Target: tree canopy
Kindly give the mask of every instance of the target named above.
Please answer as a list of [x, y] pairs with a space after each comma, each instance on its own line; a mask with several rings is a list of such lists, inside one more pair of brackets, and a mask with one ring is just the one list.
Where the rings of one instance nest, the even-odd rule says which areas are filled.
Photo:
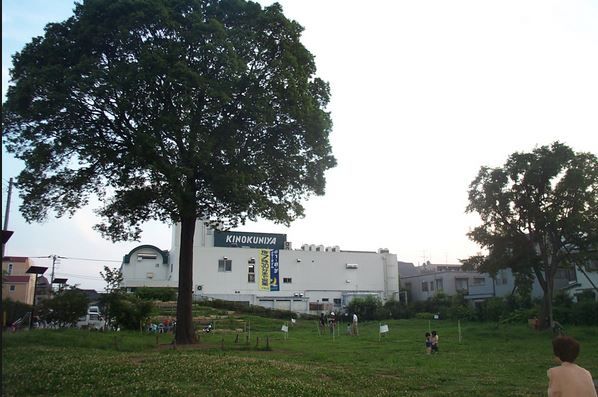
[[85, 293], [79, 290], [75, 287], [70, 287], [57, 292], [51, 299], [43, 301], [43, 302], [40, 312], [45, 313], [46, 320], [51, 321], [56, 321], [61, 324], [76, 324], [79, 318], [87, 313], [89, 302], [89, 300]]
[[179, 303], [177, 343], [191, 342], [192, 241], [196, 218], [231, 226], [260, 217], [287, 224], [304, 213], [302, 201], [313, 194], [324, 194], [325, 171], [335, 165], [329, 141], [332, 120], [326, 109], [330, 96], [328, 84], [316, 76], [314, 56], [300, 43], [301, 25], [286, 18], [279, 3], [265, 8], [245, 0], [87, 0], [75, 6], [74, 15], [62, 23], [47, 24], [44, 35], [34, 39], [13, 57], [12, 79], [3, 108], [4, 140], [7, 150], [26, 163], [16, 182], [23, 200], [20, 210], [28, 221], [41, 221], [52, 211], [58, 216], [71, 215], [96, 195], [103, 205], [97, 211], [103, 220], [95, 228], [113, 241], [139, 238], [142, 222], [152, 219], [181, 223], [181, 249], [179, 273]]
[[555, 276], [559, 269], [582, 265], [590, 260], [596, 259], [598, 243], [598, 162], [595, 155], [583, 152], [577, 153], [564, 144], [556, 142], [548, 146], [539, 147], [528, 153], [515, 153], [510, 156], [504, 166], [496, 168], [482, 167], [470, 185], [467, 212], [480, 214], [481, 223], [467, 235], [487, 251], [487, 255], [476, 255], [464, 261], [464, 267], [494, 274], [500, 269], [511, 268], [519, 279], [533, 280], [535, 276], [544, 292], [544, 314], [552, 324], [552, 302]]

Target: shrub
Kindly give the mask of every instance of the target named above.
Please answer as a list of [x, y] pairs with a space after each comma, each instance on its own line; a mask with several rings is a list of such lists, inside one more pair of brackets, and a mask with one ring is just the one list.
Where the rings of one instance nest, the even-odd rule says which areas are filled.
[[87, 313], [89, 302], [87, 295], [81, 291], [75, 288], [70, 288], [57, 292], [52, 299], [46, 300], [43, 302], [40, 308], [40, 313], [44, 313], [43, 317], [48, 321], [56, 321], [61, 324], [75, 324], [79, 318]]
[[102, 302], [105, 308], [107, 317], [111, 325], [125, 329], [138, 330], [141, 323], [144, 323], [151, 313], [153, 308], [153, 302], [144, 300], [134, 295], [116, 291], [102, 296]]
[[133, 330], [135, 329], [139, 329], [141, 323], [144, 323], [146, 319], [150, 316], [153, 306], [151, 302], [143, 300], [135, 296], [129, 295], [125, 295], [120, 299], [115, 301], [112, 308], [115, 321], [120, 327]]
[[3, 310], [6, 314], [6, 324], [10, 325], [17, 320], [25, 316], [26, 314], [31, 312], [32, 306], [18, 301], [14, 301], [8, 298], [7, 298], [2, 301]]
[[416, 313], [415, 316], [418, 319], [426, 319], [430, 320], [434, 318], [434, 314], [433, 313], [425, 312], [418, 312], [420, 313]]
[[477, 311], [477, 316], [480, 321], [499, 321], [500, 318], [508, 312], [508, 309], [505, 301], [502, 298], [494, 297], [486, 300], [479, 305]]
[[404, 303], [392, 300], [385, 303], [384, 307], [390, 314], [390, 318], [395, 319], [407, 319], [413, 317], [414, 315], [413, 311], [410, 308], [410, 306], [404, 304]]
[[457, 305], [451, 306], [448, 310], [448, 318], [455, 320], [475, 320], [476, 316], [475, 311], [467, 305]]
[[356, 313], [360, 319], [364, 321], [381, 319], [382, 318], [387, 318], [389, 311], [382, 311], [382, 304], [380, 300], [377, 296], [368, 295], [364, 297], [356, 297], [351, 300], [347, 306], [347, 311], [352, 313]]
[[571, 323], [578, 325], [598, 325], [598, 302], [590, 301], [582, 301], [573, 305], [572, 312], [572, 319]]
[[156, 300], [165, 302], [168, 301], [173, 301], [177, 299], [177, 288], [157, 287], [141, 287], [136, 290], [134, 294], [138, 297], [143, 300]]
[[511, 312], [508, 312], [504, 314], [499, 318], [499, 322], [504, 324], [507, 323], [527, 323], [527, 320], [531, 318], [535, 318], [539, 315], [537, 309], [532, 308], [530, 309], [518, 309]]

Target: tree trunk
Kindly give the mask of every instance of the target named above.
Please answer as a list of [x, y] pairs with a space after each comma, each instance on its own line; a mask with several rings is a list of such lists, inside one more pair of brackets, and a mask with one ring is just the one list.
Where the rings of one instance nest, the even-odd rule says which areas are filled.
[[179, 278], [177, 308], [176, 331], [175, 339], [177, 344], [190, 344], [195, 343], [195, 335], [192, 314], [193, 273], [193, 246], [196, 217], [183, 217], [181, 220], [181, 229], [179, 267]]
[[546, 280], [546, 288], [544, 289], [544, 293], [543, 302], [540, 319], [540, 323], [539, 325], [540, 329], [547, 329], [552, 327], [553, 321], [553, 297], [554, 279], [551, 275], [547, 275]]

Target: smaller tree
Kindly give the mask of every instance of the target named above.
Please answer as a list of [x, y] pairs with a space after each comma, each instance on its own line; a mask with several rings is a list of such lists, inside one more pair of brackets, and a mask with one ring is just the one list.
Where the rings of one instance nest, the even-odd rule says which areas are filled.
[[153, 308], [153, 303], [150, 301], [143, 300], [134, 295], [126, 294], [112, 294], [109, 307], [109, 313], [112, 321], [112, 325], [125, 329], [136, 330], [149, 318]]
[[87, 313], [89, 302], [87, 295], [75, 287], [68, 287], [57, 292], [52, 299], [46, 300], [42, 303], [40, 311], [47, 321], [57, 321], [61, 326], [75, 324], [79, 318]]
[[374, 296], [369, 295], [364, 297], [357, 297], [352, 299], [347, 306], [347, 310], [351, 313], [357, 314], [359, 318], [363, 321], [376, 319], [382, 307], [382, 304], [379, 298]]
[[487, 251], [487, 255], [478, 255], [464, 261], [464, 268], [496, 274], [498, 270], [511, 268], [523, 295], [529, 290], [530, 280], [536, 279], [544, 292], [539, 326], [546, 328], [553, 324], [553, 301], [555, 290], [555, 281], [559, 269], [578, 267], [596, 259], [598, 242], [598, 159], [591, 153], [577, 153], [563, 143], [555, 142], [550, 145], [537, 148], [529, 153], [513, 153], [501, 168], [482, 167], [470, 185], [467, 212], [480, 214], [481, 224], [468, 233], [469, 237]]
[[121, 271], [117, 268], [109, 268], [108, 266], [104, 266], [104, 271], [99, 272], [101, 276], [107, 284], [105, 288], [106, 292], [109, 293], [113, 292], [113, 291], [121, 289], [121, 284], [123, 280], [123, 276]]
[[121, 285], [123, 278], [122, 272], [117, 268], [109, 268], [108, 266], [104, 266], [104, 271], [99, 273], [106, 283], [105, 291], [108, 292], [100, 298], [100, 305], [106, 319], [106, 324], [112, 327], [112, 312], [113, 314], [112, 304], [120, 300], [123, 293]]

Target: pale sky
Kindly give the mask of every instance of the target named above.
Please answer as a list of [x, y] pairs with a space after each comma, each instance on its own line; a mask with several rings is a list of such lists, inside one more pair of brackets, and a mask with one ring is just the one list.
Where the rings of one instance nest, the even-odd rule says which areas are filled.
[[[598, 1], [453, 0], [406, 1], [292, 0], [281, 2], [286, 16], [304, 25], [303, 43], [316, 57], [317, 75], [330, 83], [333, 98], [329, 106], [334, 124], [330, 142], [339, 165], [327, 173], [326, 195], [305, 202], [306, 216], [287, 228], [264, 221], [237, 228], [243, 231], [285, 233], [296, 249], [305, 244], [339, 245], [344, 250], [372, 250], [388, 248], [402, 261], [413, 262], [454, 263], [480, 251], [465, 235], [477, 222], [477, 216], [465, 214], [468, 186], [482, 166], [502, 166], [511, 152], [526, 151], [559, 140], [577, 150], [598, 154]], [[16, 232], [6, 246], [6, 255], [35, 257], [55, 254], [69, 258], [101, 259], [105, 261], [62, 260], [56, 271], [56, 277], [65, 277], [84, 288], [101, 289], [105, 286], [98, 273], [105, 265], [118, 266], [124, 255], [139, 244], [151, 244], [170, 250], [170, 227], [156, 222], [146, 224], [141, 242], [112, 244], [90, 228], [96, 221], [90, 207], [80, 211], [71, 219], [49, 219], [43, 224], [26, 224], [18, 212], [20, 200], [14, 190], [8, 228]], [[44, 30], [45, 23], [65, 20], [72, 12], [72, 0], [2, 0], [2, 92], [5, 96], [11, 55]], [[4, 216], [8, 178], [16, 176], [23, 165], [2, 151], [2, 212]], [[51, 259], [35, 259], [37, 266], [51, 266]], [[259, 1], [266, 6], [273, 1]]]

